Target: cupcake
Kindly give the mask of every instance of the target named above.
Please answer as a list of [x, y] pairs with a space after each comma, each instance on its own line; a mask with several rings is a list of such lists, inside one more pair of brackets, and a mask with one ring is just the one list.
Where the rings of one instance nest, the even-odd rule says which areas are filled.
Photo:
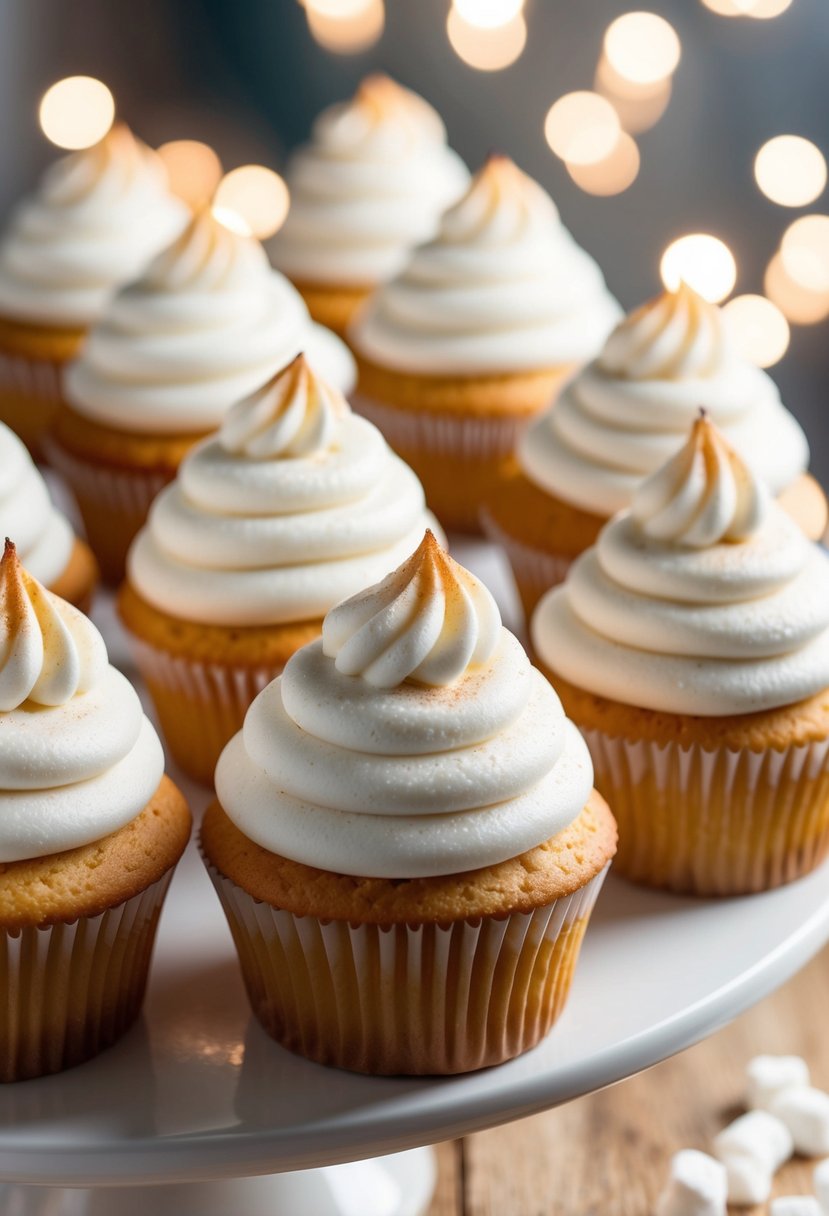
[[596, 544], [573, 563], [564, 585], [545, 594], [530, 624], [533, 645], [567, 712], [586, 736], [593, 757], [597, 788], [611, 801], [621, 832], [617, 869], [636, 882], [702, 895], [729, 895], [767, 890], [815, 869], [829, 848], [829, 557], [803, 534], [707, 418], [700, 418], [679, 453], [638, 487], [631, 507], [603, 527]]
[[302, 355], [261, 389], [229, 410], [217, 434], [188, 453], [175, 480], [153, 503], [148, 522], [129, 551], [127, 580], [119, 596], [119, 612], [133, 643], [136, 661], [151, 692], [170, 751], [186, 773], [210, 785], [220, 750], [241, 727], [248, 705], [298, 648], [320, 635], [324, 613], [341, 599], [371, 584], [415, 550], [429, 521], [419, 480], [390, 450], [375, 427], [352, 413], [344, 397], [314, 373]]
[[49, 592], [21, 568], [13, 543], [7, 541], [0, 567], [0, 627], [4, 659], [0, 671], [0, 950], [2, 954], [3, 1000], [0, 1015], [0, 1081], [9, 1082], [63, 1070], [98, 1053], [125, 1033], [140, 1011], [159, 914], [172, 873], [190, 834], [190, 815], [184, 798], [164, 774], [163, 751], [130, 683], [109, 664], [103, 639], [87, 617]]
[[85, 612], [90, 606], [98, 575], [97, 565], [89, 547], [75, 535], [69, 522], [53, 505], [45, 482], [21, 440], [0, 422], [0, 536], [15, 536], [17, 552], [28, 573], [55, 594]]
[[62, 397], [62, 375], [65, 364], [78, 353], [87, 329], [100, 317], [114, 289], [136, 276], [153, 256], [173, 239], [186, 222], [187, 210], [170, 192], [161, 158], [135, 138], [124, 124], [118, 124], [95, 146], [63, 157], [48, 168], [35, 194], [19, 204], [0, 240], [0, 419], [13, 428], [35, 455]]
[[492, 494], [484, 509], [484, 528], [507, 552], [528, 617], [543, 593], [563, 580], [573, 559], [595, 542], [608, 518], [631, 503], [636, 486], [680, 448], [701, 405], [812, 540], [824, 534], [828, 506], [822, 490], [806, 472], [810, 451], [800, 426], [783, 405], [773, 380], [763, 371], [740, 358], [729, 339], [722, 312], [683, 283], [676, 291], [666, 291], [625, 318], [608, 339], [601, 353], [565, 387], [555, 407], [534, 421], [519, 440], [516, 466]]
[[615, 847], [616, 827], [604, 801], [593, 791], [589, 753], [554, 693], [501, 622], [495, 602], [481, 583], [451, 560], [428, 531], [418, 550], [382, 582], [333, 608], [325, 617], [322, 638], [300, 649], [250, 707], [242, 731], [225, 747], [216, 770], [217, 799], [204, 818], [201, 848], [233, 933], [253, 1011], [267, 1032], [288, 1048], [318, 1062], [373, 1074], [449, 1074], [493, 1065], [528, 1050], [546, 1035], [564, 1005], [591, 910]]
[[373, 294], [350, 327], [349, 338], [358, 360], [358, 409], [378, 425], [394, 448], [420, 475], [429, 502], [445, 527], [477, 532], [480, 506], [506, 469], [523, 426], [549, 403], [563, 379], [598, 349], [621, 312], [608, 292], [596, 263], [572, 240], [548, 194], [504, 156], [492, 156], [478, 173], [464, 198], [444, 214], [435, 240], [416, 249], [403, 272]]
[[199, 212], [172, 246], [156, 257], [142, 277], [119, 292], [65, 376], [67, 403], [59, 411], [49, 449], [51, 461], [63, 473], [75, 493], [91, 545], [109, 582], [119, 582], [130, 542], [144, 522], [151, 500], [174, 476], [183, 456], [197, 441], [215, 430], [230, 406], [261, 385], [304, 346], [314, 364], [343, 389], [351, 387], [353, 364], [346, 347], [332, 334], [313, 326], [300, 297], [286, 280], [271, 270], [261, 244], [226, 228], [207, 208]]
[[286, 223], [268, 246], [275, 265], [297, 285], [313, 318], [343, 335], [354, 313], [371, 291], [401, 270], [412, 247], [434, 236], [441, 212], [467, 189], [469, 174], [459, 157], [447, 146], [445, 128], [438, 114], [424, 99], [380, 73], [364, 78], [352, 100], [328, 107], [314, 122], [310, 143], [292, 155], [286, 174], [292, 202]]

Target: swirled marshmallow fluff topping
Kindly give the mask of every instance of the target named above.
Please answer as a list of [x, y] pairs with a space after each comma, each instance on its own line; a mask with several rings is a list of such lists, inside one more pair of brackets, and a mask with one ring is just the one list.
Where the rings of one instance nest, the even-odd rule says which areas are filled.
[[47, 586], [55, 582], [65, 571], [71, 557], [75, 539], [69, 521], [53, 505], [45, 482], [22, 442], [6, 425], [0, 422], [0, 536], [13, 536], [20, 559], [29, 573]]
[[234, 626], [270, 625], [319, 619], [341, 599], [369, 585], [414, 551], [430, 520], [419, 479], [389, 448], [375, 426], [352, 413], [343, 395], [316, 375], [304, 356], [300, 357], [228, 412], [218, 433], [193, 449], [184, 460], [176, 480], [158, 496], [128, 558], [129, 580], [141, 596], [160, 610], [190, 621]]
[[447, 146], [445, 128], [438, 114], [424, 99], [380, 73], [363, 79], [353, 99], [327, 108], [314, 123], [310, 143], [293, 154], [286, 175], [292, 202], [286, 223], [269, 245], [275, 264], [295, 280], [370, 287], [391, 277], [401, 269], [411, 248], [435, 235], [441, 212], [465, 191], [470, 175], [460, 158]]
[[130, 683], [108, 663], [105, 643], [94, 625], [79, 611], [49, 592], [21, 567], [14, 544], [7, 540], [0, 566], [0, 864], [48, 855], [97, 841], [124, 826], [144, 808], [162, 779], [164, 759], [160, 744]]
[[198, 212], [178, 239], [152, 262], [142, 277], [122, 290], [91, 332], [79, 359], [66, 372], [67, 395], [76, 410], [96, 421], [121, 430], [148, 433], [194, 433], [214, 430], [232, 404], [254, 390], [305, 347], [313, 364], [347, 389], [353, 363], [343, 344], [331, 332], [313, 326], [302, 299], [286, 279], [272, 271], [261, 244], [228, 228], [206, 207]]
[[712, 420], [776, 496], [805, 472], [809, 459], [808, 443], [798, 423], [783, 405], [775, 384], [764, 371], [746, 362], [732, 346], [720, 310], [682, 283], [676, 291], [666, 291], [628, 315], [609, 336], [601, 353], [566, 386], [553, 409], [532, 422], [519, 443], [518, 459], [527, 477], [554, 496], [596, 515], [609, 516], [629, 505], [640, 480], [657, 469], [681, 447], [700, 405], [706, 408]]
[[416, 248], [401, 274], [377, 290], [351, 327], [352, 344], [372, 361], [403, 371], [468, 375], [534, 370], [583, 361], [595, 354], [621, 313], [608, 291], [598, 266], [563, 227], [555, 204], [543, 188], [504, 156], [491, 156], [475, 176], [465, 196], [444, 214], [435, 239]]
[[64, 156], [47, 169], [35, 194], [18, 205], [0, 242], [0, 312], [16, 319], [71, 328], [88, 326], [101, 315], [112, 293], [139, 273], [156, 253], [175, 238], [187, 221], [188, 210], [169, 190], [165, 168], [159, 157], [131, 134], [124, 124], [116, 124], [98, 145]]
[[547, 594], [536, 610], [531, 627], [533, 644], [547, 668], [589, 692], [648, 709], [701, 716], [744, 714], [793, 704], [829, 687], [829, 557], [801, 533], [708, 418], [702, 417], [695, 424], [683, 449], [639, 487], [630, 510], [615, 517], [602, 530], [596, 545], [574, 562], [564, 586]]
[[225, 747], [216, 771], [216, 788], [223, 807], [242, 832], [268, 850], [314, 867], [364, 877], [413, 878], [469, 871], [517, 856], [562, 831], [578, 816], [591, 790], [592, 768], [586, 746], [546, 680], [531, 665], [519, 642], [502, 627], [497, 608], [487, 588], [443, 552], [429, 531], [414, 554], [378, 584], [333, 609], [325, 619], [322, 638], [296, 652], [281, 675], [251, 705], [242, 731]]

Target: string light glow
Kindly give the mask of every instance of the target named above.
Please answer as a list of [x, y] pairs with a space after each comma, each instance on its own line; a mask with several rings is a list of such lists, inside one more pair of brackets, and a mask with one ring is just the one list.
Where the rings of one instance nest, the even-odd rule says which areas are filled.
[[640, 156], [637, 144], [627, 132], [621, 132], [614, 148], [606, 159], [589, 165], [577, 165], [567, 161], [566, 167], [573, 181], [585, 192], [599, 196], [612, 196], [623, 192], [634, 182], [638, 174], [640, 165]]
[[492, 29], [469, 24], [454, 5], [450, 10], [447, 19], [447, 35], [452, 48], [463, 62], [479, 71], [497, 71], [508, 67], [519, 58], [526, 44], [527, 28], [523, 15], [519, 12], [509, 24]]
[[211, 199], [222, 176], [222, 167], [218, 155], [207, 144], [194, 140], [175, 140], [162, 145], [157, 150], [166, 167], [171, 190], [194, 208]]
[[565, 95], [553, 104], [546, 116], [544, 129], [546, 139], [552, 151], [569, 165], [586, 165], [595, 164], [608, 158], [619, 141], [621, 130], [620, 118], [612, 104], [598, 93], [587, 91], [577, 91]]
[[385, 12], [383, 0], [306, 0], [305, 7], [309, 30], [316, 41], [326, 50], [339, 54], [354, 54], [367, 50], [381, 37], [385, 22]]
[[754, 165], [755, 178], [762, 193], [772, 201], [783, 206], [798, 207], [807, 205], [815, 200], [824, 190], [827, 179], [827, 166], [823, 154], [810, 140], [794, 135], [780, 135], [766, 142], [757, 153]]
[[462, 19], [469, 25], [482, 29], [494, 29], [510, 24], [522, 11], [525, 0], [454, 0], [454, 7]]
[[780, 252], [787, 275], [802, 287], [820, 293], [829, 291], [829, 216], [815, 214], [802, 217], [792, 223], [783, 235]]
[[639, 11], [624, 14], [613, 21], [606, 31], [604, 42], [604, 53], [610, 65], [619, 76], [634, 83], [643, 85], [654, 84], [671, 76], [679, 63], [681, 52], [680, 40], [669, 22], [652, 12]]
[[226, 222], [224, 212], [230, 212], [242, 218], [250, 234], [260, 239], [270, 237], [280, 228], [286, 218], [289, 206], [289, 194], [286, 184], [278, 174], [264, 166], [251, 164], [233, 170], [220, 181], [215, 193], [214, 204], [223, 214], [217, 217]]
[[697, 233], [683, 236], [670, 244], [663, 254], [660, 265], [660, 272], [663, 283], [670, 290], [676, 290], [682, 280], [710, 302], [718, 303], [730, 295], [736, 281], [736, 263], [732, 253], [722, 240], [709, 234]]
[[760, 367], [767, 368], [780, 361], [788, 348], [790, 340], [790, 330], [787, 320], [781, 311], [772, 301], [761, 295], [746, 294], [733, 298], [723, 306], [723, 315], [735, 345], [744, 358]]
[[73, 76], [61, 80], [52, 85], [42, 97], [39, 107], [39, 122], [44, 134], [52, 143], [61, 148], [75, 150], [89, 147], [100, 141], [110, 129], [114, 120], [115, 110], [114, 98], [108, 87], [102, 81], [86, 76]]
[[764, 288], [768, 296], [780, 309], [790, 322], [801, 325], [811, 325], [822, 321], [829, 316], [829, 291], [812, 290], [798, 282], [789, 274], [780, 252], [772, 258], [767, 268], [764, 281]]

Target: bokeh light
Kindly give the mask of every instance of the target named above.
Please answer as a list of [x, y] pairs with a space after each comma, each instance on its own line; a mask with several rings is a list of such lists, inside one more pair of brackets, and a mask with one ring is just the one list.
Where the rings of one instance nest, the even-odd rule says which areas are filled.
[[452, 47], [461, 60], [469, 66], [482, 71], [497, 71], [508, 67], [519, 58], [526, 44], [527, 30], [525, 19], [520, 12], [506, 25], [494, 29], [478, 27], [467, 22], [455, 6], [450, 9], [447, 19], [447, 36]]
[[640, 154], [636, 142], [625, 132], [621, 132], [614, 148], [606, 159], [587, 165], [581, 165], [565, 162], [568, 172], [574, 182], [585, 192], [599, 196], [611, 196], [621, 193], [632, 185], [638, 175], [640, 164]]
[[653, 84], [671, 76], [678, 65], [681, 53], [680, 39], [668, 21], [652, 12], [638, 11], [626, 13], [615, 19], [607, 29], [604, 40], [604, 53], [609, 63], [617, 74], [629, 81], [640, 84]]
[[810, 325], [823, 321], [829, 314], [829, 290], [815, 290], [801, 284], [789, 274], [780, 251], [772, 259], [767, 268], [764, 281], [764, 289], [769, 298], [778, 306], [790, 322], [800, 325]]
[[790, 8], [793, 0], [702, 0], [703, 4], [712, 12], [725, 17], [739, 17], [765, 20], [779, 16]]
[[670, 290], [677, 290], [682, 280], [709, 301], [718, 303], [730, 294], [736, 281], [736, 263], [733, 255], [725, 242], [710, 234], [696, 233], [686, 235], [672, 242], [664, 252], [660, 264], [660, 272], [663, 283]]
[[383, 0], [305, 0], [306, 17], [311, 35], [324, 49], [339, 54], [355, 54], [366, 50], [376, 43], [382, 34], [385, 22], [385, 12]]
[[194, 209], [212, 199], [222, 175], [222, 167], [218, 156], [210, 146], [200, 141], [183, 139], [166, 142], [157, 149], [158, 153], [166, 167], [171, 190]]
[[253, 235], [249, 226], [241, 215], [236, 211], [228, 207], [214, 204], [210, 208], [213, 217], [226, 228], [240, 236], [249, 237]]
[[805, 206], [812, 202], [823, 192], [827, 179], [827, 166], [823, 154], [811, 141], [796, 135], [781, 135], [768, 140], [757, 153], [754, 165], [755, 178], [762, 193], [772, 201], [783, 206], [796, 207]]
[[770, 299], [756, 294], [745, 294], [729, 300], [723, 307], [723, 315], [735, 346], [744, 359], [766, 369], [780, 361], [788, 348], [790, 340], [789, 324], [781, 311]]
[[616, 110], [623, 128], [631, 134], [638, 134], [652, 128], [664, 114], [672, 96], [672, 83], [669, 77], [653, 84], [641, 85], [626, 80], [617, 73], [603, 54], [598, 64], [595, 77], [595, 89], [609, 100]]
[[283, 225], [289, 209], [289, 194], [286, 184], [276, 172], [261, 165], [251, 164], [234, 169], [219, 182], [214, 198], [215, 206], [224, 211], [232, 212], [241, 217], [251, 234], [261, 240], [271, 236]]
[[44, 134], [54, 144], [62, 149], [75, 150], [90, 147], [101, 140], [111, 128], [115, 113], [114, 97], [108, 87], [102, 81], [86, 76], [73, 76], [61, 80], [52, 85], [42, 97], [39, 107], [39, 122]]
[[508, 25], [522, 12], [524, 0], [453, 0], [455, 8], [460, 16], [467, 24], [482, 29], [494, 29]]
[[545, 136], [552, 151], [569, 165], [595, 164], [609, 157], [620, 138], [621, 126], [618, 114], [608, 99], [595, 92], [578, 91], [564, 95], [553, 104], [547, 114], [544, 127]]
[[795, 220], [788, 228], [782, 238], [780, 252], [787, 275], [802, 287], [818, 293], [829, 291], [829, 215], [812, 214]]

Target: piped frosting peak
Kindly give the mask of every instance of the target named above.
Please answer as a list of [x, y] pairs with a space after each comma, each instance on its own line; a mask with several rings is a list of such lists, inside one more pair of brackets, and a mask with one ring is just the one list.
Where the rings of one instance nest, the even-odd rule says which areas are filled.
[[707, 301], [686, 283], [682, 281], [675, 291], [666, 290], [625, 317], [610, 335], [598, 359], [599, 368], [613, 375], [633, 380], [664, 380], [712, 376], [724, 365], [728, 351], [722, 315], [717, 306]]
[[108, 666], [105, 644], [97, 629], [82, 613], [49, 592], [22, 568], [13, 543], [7, 538], [0, 566], [0, 712], [15, 710], [28, 700], [43, 707], [64, 705], [78, 693], [86, 692], [100, 682]]
[[474, 176], [467, 192], [443, 217], [438, 240], [451, 243], [474, 242], [499, 244], [513, 239], [538, 227], [544, 230], [558, 224], [558, 211], [552, 199], [540, 185], [526, 174], [508, 157], [498, 152], [490, 155]]
[[724, 542], [744, 541], [758, 530], [766, 517], [769, 501], [769, 493], [702, 410], [684, 447], [662, 467], [642, 482], [633, 497], [632, 516], [647, 537], [689, 548], [702, 549]]
[[336, 606], [327, 614], [323, 626], [323, 651], [334, 660], [337, 670], [346, 675], [360, 676], [374, 688], [395, 688], [406, 681], [433, 686], [447, 686], [459, 680], [468, 670], [486, 663], [494, 653], [501, 633], [501, 618], [493, 597], [481, 582], [447, 555], [429, 529], [411, 557], [379, 583]]
[[209, 206], [205, 205], [197, 210], [177, 239], [157, 256], [147, 270], [143, 282], [150, 290], [190, 291], [195, 287], [208, 291], [232, 284], [237, 277], [259, 272], [263, 280], [269, 273], [267, 258], [261, 245], [249, 237], [232, 230], [218, 219]]
[[340, 420], [350, 413], [350, 407], [342, 394], [319, 377], [310, 366], [304, 354], [299, 354], [288, 366], [277, 373], [261, 388], [230, 408], [219, 431], [219, 442], [226, 451], [256, 459], [307, 457], [330, 450], [335, 440]]
[[444, 125], [438, 114], [425, 100], [382, 73], [373, 73], [362, 80], [352, 100], [332, 107], [319, 116], [314, 126], [314, 138], [326, 147], [337, 150], [341, 154], [368, 153], [399, 152], [402, 137], [413, 147], [423, 144], [442, 144], [446, 137]]

